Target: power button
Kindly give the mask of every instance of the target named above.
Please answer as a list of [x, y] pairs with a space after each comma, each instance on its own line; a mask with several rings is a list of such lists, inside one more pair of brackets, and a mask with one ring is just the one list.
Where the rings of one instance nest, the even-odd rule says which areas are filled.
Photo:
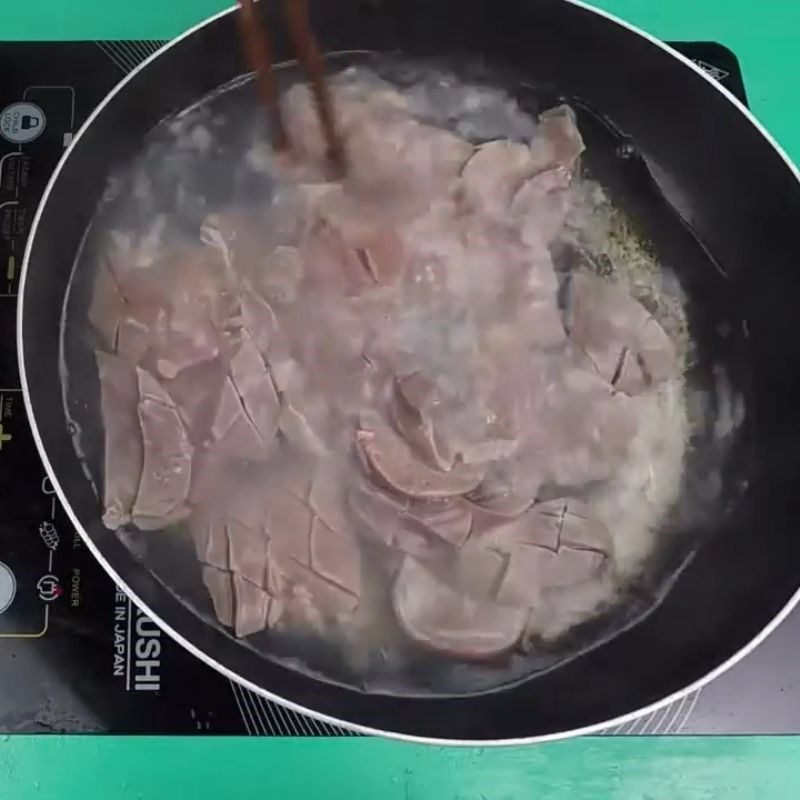
[[10, 606], [13, 601], [16, 594], [17, 586], [15, 575], [8, 566], [0, 561], [0, 614], [4, 613]]

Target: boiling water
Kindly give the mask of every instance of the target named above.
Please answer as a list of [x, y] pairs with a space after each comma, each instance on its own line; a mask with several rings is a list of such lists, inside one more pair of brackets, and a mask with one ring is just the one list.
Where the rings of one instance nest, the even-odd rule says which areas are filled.
[[[321, 677], [375, 691], [457, 693], [486, 690], [554, 666], [629, 624], [658, 598], [665, 576], [658, 572], [659, 555], [673, 548], [690, 548], [673, 530], [691, 432], [684, 383], [679, 375], [647, 393], [637, 404], [637, 431], [623, 464], [610, 479], [589, 487], [582, 499], [612, 537], [613, 569], [587, 591], [573, 593], [568, 602], [556, 593], [534, 613], [524, 648], [491, 664], [464, 663], [411, 646], [399, 632], [386, 596], [386, 571], [375, 566], [383, 557], [371, 543], [362, 546], [364, 563], [361, 604], [347, 624], [327, 626], [321, 635], [313, 626], [247, 636], [242, 645]], [[268, 149], [264, 118], [249, 81], [238, 81], [154, 128], [136, 159], [114, 170], [74, 272], [65, 308], [63, 378], [65, 407], [74, 427], [76, 446], [96, 486], [103, 486], [103, 433], [98, 424], [99, 392], [93, 354], [100, 342], [86, 321], [99, 261], [110, 252], [122, 253], [142, 270], [171, 251], [215, 245], [208, 219], [246, 219], [249, 236], [255, 228], [254, 250], [272, 248], [294, 235], [297, 220], [275, 217], [274, 210], [287, 196]], [[565, 282], [577, 256], [629, 288], [670, 335], [682, 363], [691, 352], [683, 299], [676, 277], [658, 262], [602, 187], [585, 171], [571, 181], [569, 215], [553, 249], [559, 281]], [[485, 85], [466, 85], [448, 73], [415, 65], [371, 60], [346, 79], [377, 90], [398, 87], [416, 118], [452, 131], [475, 144], [502, 138], [525, 142], [535, 135], [536, 121], [510, 93]], [[218, 626], [184, 521], [172, 529], [147, 534], [125, 526], [117, 533], [169, 590], [210, 623]], [[410, 313], [400, 331], [430, 355], [442, 340]], [[266, 483], [293, 471], [289, 461], [279, 459], [253, 472]], [[301, 328], [314, 318], [313, 304], [325, 305], [325, 296], [305, 297], [306, 313], [293, 316]], [[288, 68], [283, 75], [288, 86], [297, 76]], [[341, 427], [325, 431], [328, 446]], [[273, 227], [251, 224], [260, 219], [273, 220]], [[591, 164], [591, 144], [585, 160]]]

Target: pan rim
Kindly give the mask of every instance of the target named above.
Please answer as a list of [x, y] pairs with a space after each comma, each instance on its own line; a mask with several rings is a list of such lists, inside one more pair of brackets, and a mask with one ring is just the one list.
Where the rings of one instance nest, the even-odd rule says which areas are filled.
[[[66, 162], [84, 134], [109, 103], [144, 68], [178, 43], [216, 21], [236, 11], [237, 6], [233, 5], [197, 23], [169, 42], [139, 64], [109, 92], [87, 118], [60, 159], [47, 184], [32, 222], [22, 262], [18, 295], [16, 334], [19, 373], [24, 406], [37, 451], [55, 492], [71, 523], [95, 559], [130, 599], [179, 645], [230, 681], [270, 701], [315, 720], [360, 734], [378, 736], [411, 743], [465, 747], [469, 746], [492, 747], [537, 744], [593, 734], [634, 721], [699, 691], [741, 661], [773, 634], [800, 602], [800, 587], [764, 628], [746, 644], [715, 668], [683, 688], [652, 703], [608, 720], [581, 727], [549, 734], [502, 739], [453, 739], [419, 736], [374, 728], [327, 715], [284, 698], [246, 679], [208, 655], [164, 621], [131, 589], [105, 557], [86, 531], [69, 503], [51, 463], [34, 416], [28, 383], [23, 335], [23, 322], [26, 297], [25, 290], [31, 254], [41, 220], [50, 195]], [[739, 99], [695, 63], [654, 36], [613, 14], [580, 0], [560, 0], [564, 2], [604, 18], [653, 44], [707, 81], [752, 124], [783, 161], [800, 185], [800, 170], [779, 143]]]

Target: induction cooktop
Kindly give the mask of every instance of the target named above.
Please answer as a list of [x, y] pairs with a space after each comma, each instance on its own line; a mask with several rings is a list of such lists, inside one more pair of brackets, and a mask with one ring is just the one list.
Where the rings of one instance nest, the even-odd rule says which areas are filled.
[[[114, 585], [74, 533], [41, 466], [26, 419], [16, 366], [15, 319], [19, 273], [27, 236], [38, 203], [53, 168], [88, 114], [115, 84], [164, 43], [157, 41], [0, 43], [0, 373], [0, 733], [239, 734], [282, 736], [349, 735], [344, 731], [281, 708], [224, 678], [175, 644]], [[647, 734], [800, 733], [800, 682], [795, 682], [794, 661], [800, 658], [800, 612], [796, 612], [764, 646], [713, 684], [653, 714], [607, 732], [611, 734]], [[744, 82], [735, 54], [714, 42], [675, 42], [676, 47], [745, 102]]]

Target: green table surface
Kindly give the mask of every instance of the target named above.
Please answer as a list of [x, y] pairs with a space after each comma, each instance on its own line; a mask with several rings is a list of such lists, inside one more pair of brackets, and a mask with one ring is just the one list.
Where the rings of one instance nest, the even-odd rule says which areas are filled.
[[[800, 737], [593, 737], [532, 747], [443, 749], [371, 739], [244, 739], [76, 736], [0, 736], [0, 800], [46, 800], [80, 796], [95, 800], [157, 800], [187, 797], [232, 800], [259, 798], [342, 800], [514, 800], [546, 798], [553, 800], [792, 800], [800, 789]], [[800, 161], [800, 117], [798, 111], [800, 64], [800, 0], [595, 0], [597, 5], [665, 39], [717, 40], [731, 47], [741, 59], [752, 108], [792, 156]], [[169, 38], [230, 3], [221, 0], [7, 0], [0, 0], [0, 39], [76, 39]]]

